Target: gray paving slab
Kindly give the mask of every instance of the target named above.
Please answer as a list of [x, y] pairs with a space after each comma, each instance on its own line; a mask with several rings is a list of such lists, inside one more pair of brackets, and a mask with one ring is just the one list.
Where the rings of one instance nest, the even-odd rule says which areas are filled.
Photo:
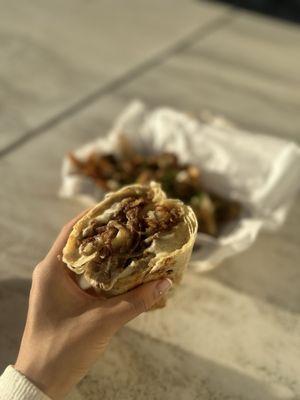
[[4, 148], [22, 136], [62, 111], [70, 107], [106, 85], [112, 80], [121, 77], [137, 65], [141, 64], [167, 49], [179, 40], [187, 36], [227, 12], [227, 8], [206, 3], [187, 0], [175, 3], [171, 0], [157, 1], [136, 0], [118, 1], [103, 0], [87, 2], [83, 0], [67, 1], [37, 1], [26, 3], [15, 0], [7, 1], [2, 0], [0, 4], [0, 46], [1, 50], [0, 71], [0, 149]]
[[300, 28], [296, 25], [291, 25], [249, 14], [243, 14], [222, 29], [209, 36], [204, 40], [176, 55], [159, 67], [150, 71], [127, 85], [121, 92], [129, 98], [133, 96], [142, 98], [154, 105], [162, 103], [197, 113], [201, 109], [205, 108], [226, 117], [240, 125], [251, 130], [264, 132], [299, 140], [300, 112], [300, 53], [299, 49], [300, 35]]

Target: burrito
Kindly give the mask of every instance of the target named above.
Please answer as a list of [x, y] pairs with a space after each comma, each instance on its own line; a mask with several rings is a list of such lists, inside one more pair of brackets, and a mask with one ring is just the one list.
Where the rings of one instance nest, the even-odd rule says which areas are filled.
[[[63, 250], [63, 260], [70, 269], [76, 274], [78, 282], [83, 289], [91, 287], [108, 297], [124, 293], [142, 283], [165, 277], [170, 278], [176, 286], [181, 280], [183, 273], [189, 261], [197, 232], [197, 219], [192, 209], [179, 200], [167, 198], [158, 183], [152, 182], [146, 185], [136, 184], [126, 186], [115, 192], [108, 193], [105, 198], [85, 215], [75, 224], [66, 244]], [[164, 305], [165, 299], [159, 305]]]

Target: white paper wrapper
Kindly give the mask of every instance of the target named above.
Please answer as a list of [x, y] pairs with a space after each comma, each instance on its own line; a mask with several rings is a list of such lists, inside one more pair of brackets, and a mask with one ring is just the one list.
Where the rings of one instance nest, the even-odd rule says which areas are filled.
[[[78, 149], [73, 153], [80, 159], [84, 159], [92, 152], [107, 153], [116, 151], [118, 135], [122, 133], [137, 150], [144, 154], [166, 151], [175, 153], [180, 161], [193, 163], [201, 168], [203, 181], [208, 188], [225, 197], [235, 199], [242, 203], [244, 211], [240, 220], [227, 226], [221, 237], [215, 238], [199, 233], [192, 259], [193, 267], [201, 271], [214, 267], [226, 258], [246, 249], [253, 243], [261, 228], [276, 229], [282, 224], [291, 203], [298, 193], [300, 186], [300, 148], [294, 143], [264, 135], [249, 133], [233, 126], [221, 118], [215, 118], [204, 112], [200, 121], [189, 115], [167, 108], [160, 108], [150, 111], [141, 101], [135, 101], [130, 104], [116, 121], [110, 133], [105, 138], [101, 138]], [[91, 204], [99, 201], [104, 194], [90, 179], [77, 174], [69, 159], [65, 158], [63, 162], [61, 196], [71, 198], [78, 197]]]

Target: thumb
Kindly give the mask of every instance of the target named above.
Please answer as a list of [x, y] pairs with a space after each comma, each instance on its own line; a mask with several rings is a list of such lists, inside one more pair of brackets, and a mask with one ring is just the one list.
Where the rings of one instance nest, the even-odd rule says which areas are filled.
[[167, 278], [161, 280], [148, 282], [122, 295], [117, 296], [107, 300], [106, 305], [109, 309], [109, 313], [117, 329], [118, 329], [123, 325], [140, 314], [148, 310], [160, 299], [165, 295], [172, 285], [172, 281]]

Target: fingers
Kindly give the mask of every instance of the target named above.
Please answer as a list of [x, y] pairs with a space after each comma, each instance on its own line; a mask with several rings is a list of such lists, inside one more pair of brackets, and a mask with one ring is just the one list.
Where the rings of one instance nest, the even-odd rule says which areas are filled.
[[173, 282], [169, 279], [162, 279], [162, 280], [146, 283], [122, 295], [114, 297], [105, 301], [105, 305], [109, 310], [108, 312], [117, 330], [123, 325], [140, 314], [150, 309], [158, 300], [162, 298], [171, 287]]
[[52, 259], [52, 261], [57, 261], [57, 256], [61, 254], [64, 247], [75, 223], [82, 217], [91, 209], [89, 208], [88, 208], [64, 225], [59, 234], [48, 253], [46, 257], [48, 259]]

